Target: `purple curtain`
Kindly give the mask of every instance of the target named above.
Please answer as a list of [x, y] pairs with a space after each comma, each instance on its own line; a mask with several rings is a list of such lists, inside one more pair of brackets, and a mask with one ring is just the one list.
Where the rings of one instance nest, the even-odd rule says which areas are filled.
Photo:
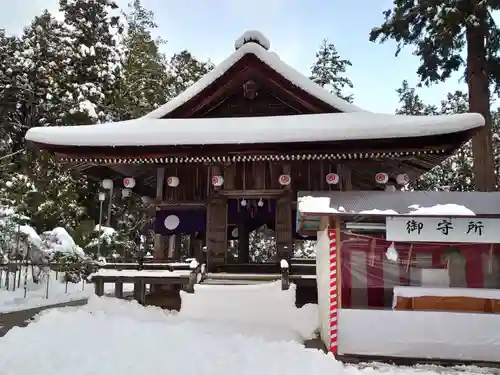
[[[184, 233], [188, 234], [198, 232], [204, 232], [206, 225], [206, 210], [163, 210], [156, 212], [155, 225], [155, 233], [165, 235]], [[174, 228], [169, 229], [165, 227], [165, 222], [170, 215], [169, 221], [173, 223], [177, 221], [173, 216], [178, 218], [178, 225]]]

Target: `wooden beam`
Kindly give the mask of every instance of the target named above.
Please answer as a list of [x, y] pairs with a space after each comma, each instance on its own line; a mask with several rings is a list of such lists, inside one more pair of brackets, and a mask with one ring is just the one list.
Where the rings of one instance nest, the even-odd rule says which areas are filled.
[[[165, 173], [165, 168], [161, 167], [157, 169], [156, 192], [156, 201], [163, 201], [163, 196]], [[155, 233], [154, 244], [154, 259], [164, 259], [163, 242], [163, 238], [161, 234]], [[160, 210], [157, 207], [156, 210]]]
[[222, 189], [217, 192], [218, 195], [223, 196], [229, 198], [244, 198], [255, 199], [262, 198], [264, 199], [269, 198], [273, 198], [281, 196], [286, 192], [282, 189], [275, 189], [253, 190], [222, 190]]

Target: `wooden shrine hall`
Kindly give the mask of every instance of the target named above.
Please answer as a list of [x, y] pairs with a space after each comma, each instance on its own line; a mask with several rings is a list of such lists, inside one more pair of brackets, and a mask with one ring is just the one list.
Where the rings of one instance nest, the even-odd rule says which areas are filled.
[[[408, 116], [372, 113], [343, 100], [322, 88], [288, 65], [270, 50], [270, 43], [260, 32], [249, 31], [236, 41], [234, 52], [205, 76], [177, 97], [142, 118], [121, 122], [80, 126], [44, 127], [30, 129], [25, 138], [36, 147], [53, 154], [63, 163], [95, 179], [113, 179], [118, 187], [125, 178], [134, 178], [133, 193], [150, 198], [156, 209], [156, 230], [155, 258], [165, 257], [166, 238], [172, 235], [196, 233], [206, 246], [208, 268], [214, 270], [227, 263], [249, 263], [249, 233], [265, 224], [274, 230], [277, 252], [276, 261], [293, 257], [295, 238], [302, 238], [296, 234], [296, 198], [299, 191], [368, 190], [394, 189], [404, 185], [439, 164], [473, 136], [484, 123], [483, 116], [474, 113], [439, 116]], [[228, 258], [228, 242], [238, 239], [238, 253], [236, 258]]]

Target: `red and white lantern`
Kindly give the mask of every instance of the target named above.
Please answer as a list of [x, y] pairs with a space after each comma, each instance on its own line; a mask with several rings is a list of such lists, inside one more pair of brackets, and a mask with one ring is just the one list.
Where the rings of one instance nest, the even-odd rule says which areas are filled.
[[291, 179], [290, 175], [286, 174], [284, 174], [279, 176], [279, 181], [280, 185], [285, 186], [290, 185], [291, 181]]
[[132, 177], [127, 177], [123, 179], [123, 184], [125, 188], [132, 189], [134, 186], [135, 188], [136, 183], [135, 179]]
[[339, 175], [335, 173], [328, 173], [325, 178], [326, 179], [326, 183], [330, 185], [334, 184], [338, 184], [339, 182]]
[[403, 174], [398, 174], [396, 177], [396, 182], [400, 185], [407, 185], [410, 181], [409, 175], [405, 173], [401, 173]]
[[375, 181], [379, 184], [385, 184], [387, 183], [389, 179], [389, 175], [388, 174], [384, 172], [380, 172], [375, 175]]
[[224, 181], [223, 177], [220, 175], [215, 175], [213, 176], [212, 177], [212, 185], [215, 187], [221, 187], [223, 185]]
[[179, 185], [180, 181], [178, 177], [174, 176], [169, 176], [167, 179], [167, 185], [170, 187], [177, 187]]

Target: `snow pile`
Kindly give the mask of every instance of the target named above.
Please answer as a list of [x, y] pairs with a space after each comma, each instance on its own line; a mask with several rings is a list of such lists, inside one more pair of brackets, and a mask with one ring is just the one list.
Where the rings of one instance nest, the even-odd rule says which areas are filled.
[[[305, 350], [300, 343], [268, 341], [257, 337], [246, 336], [237, 330], [219, 331], [215, 328], [211, 330], [209, 322], [204, 325], [184, 320], [175, 315], [165, 315], [159, 310], [103, 299], [99, 301], [91, 300], [88, 307], [51, 310], [43, 314], [33, 323], [24, 328], [13, 328], [0, 342], [0, 366], [4, 375], [37, 374], [63, 375], [112, 374], [128, 375], [164, 373], [167, 363], [169, 373], [189, 375], [206, 375], [211, 374], [224, 375], [285, 374], [292, 375], [315, 374], [340, 374], [343, 366], [331, 356], [316, 350]], [[203, 330], [204, 326], [210, 329]]]
[[252, 42], [256, 43], [264, 48], [264, 49], [269, 50], [270, 48], [270, 40], [259, 31], [255, 30], [249, 30], [242, 34], [235, 42], [234, 46], [236, 50], [240, 49], [244, 44]]
[[179, 316], [185, 319], [204, 321], [228, 325], [234, 325], [251, 328], [250, 331], [261, 333], [265, 336], [281, 337], [284, 339], [301, 341], [315, 337], [319, 325], [317, 305], [307, 305], [298, 310], [295, 305], [296, 286], [292, 284], [288, 290], [281, 290], [281, 281], [254, 285], [195, 285], [195, 294], [181, 293], [182, 302]]
[[439, 204], [434, 206], [428, 207], [422, 207], [418, 205], [412, 205], [408, 207], [411, 211], [406, 215], [415, 215], [438, 216], [475, 216], [474, 212], [464, 206], [455, 204]]
[[333, 214], [341, 212], [339, 210], [332, 207], [330, 207], [330, 203], [331, 199], [328, 197], [321, 197], [305, 196], [298, 198], [298, 211], [301, 213], [331, 213]]
[[379, 215], [386, 216], [395, 215], [399, 215], [399, 213], [394, 210], [390, 209], [386, 209], [382, 210], [378, 209], [372, 209], [370, 210], [363, 210], [359, 212], [359, 214], [368, 215]]
[[57, 227], [51, 231], [44, 232], [42, 235], [42, 243], [41, 250], [47, 253], [59, 253], [67, 255], [75, 255], [81, 258], [85, 258], [85, 254], [81, 247], [76, 244], [73, 239], [65, 229], [61, 227]]

